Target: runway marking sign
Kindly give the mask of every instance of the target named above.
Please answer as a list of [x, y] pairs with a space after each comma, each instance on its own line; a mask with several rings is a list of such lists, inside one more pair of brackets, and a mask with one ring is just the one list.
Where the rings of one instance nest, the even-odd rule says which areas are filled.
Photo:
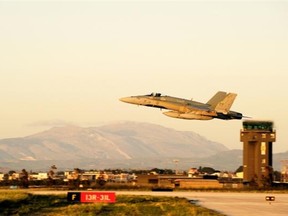
[[270, 202], [268, 203], [271, 204], [271, 202], [275, 201], [275, 196], [267, 196], [266, 195], [265, 200]]
[[93, 202], [110, 203], [115, 203], [116, 201], [116, 196], [115, 192], [94, 192], [88, 191], [90, 192], [68, 192], [67, 196], [67, 200], [70, 202]]
[[266, 201], [275, 201], [275, 196], [267, 196], [265, 197]]

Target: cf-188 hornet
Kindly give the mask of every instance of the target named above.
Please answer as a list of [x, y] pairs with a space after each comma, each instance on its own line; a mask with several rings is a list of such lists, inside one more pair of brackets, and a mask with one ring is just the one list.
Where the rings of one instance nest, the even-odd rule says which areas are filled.
[[237, 95], [238, 94], [232, 93], [227, 93], [222, 91], [218, 91], [207, 103], [203, 103], [191, 100], [184, 99], [168, 96], [161, 95], [160, 93], [154, 93], [147, 95], [126, 97], [119, 99], [123, 102], [139, 105], [164, 109], [171, 110], [162, 113], [166, 115], [166, 116], [183, 119], [194, 120], [209, 120], [215, 118], [226, 120], [238, 119], [242, 119], [243, 115], [240, 112], [230, 111], [230, 109]]

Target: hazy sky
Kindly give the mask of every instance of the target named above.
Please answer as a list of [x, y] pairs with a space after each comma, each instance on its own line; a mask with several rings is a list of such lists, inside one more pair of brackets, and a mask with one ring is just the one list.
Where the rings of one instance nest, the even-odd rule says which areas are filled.
[[274, 152], [288, 151], [288, 1], [282, 1], [238, 1], [187, 1], [183, 2], [151, 1], [101, 1], [78, 2], [34, 1], [0, 1], [0, 103], [1, 107], [0, 118], [0, 138], [24, 136], [39, 132], [54, 126], [73, 124], [81, 126], [96, 126], [100, 124], [126, 120], [153, 123], [178, 130], [193, 131], [211, 140], [220, 142], [232, 149], [236, 148], [241, 149], [240, 132], [242, 121], [225, 121], [219, 120], [201, 121], [174, 119], [161, 114], [159, 109], [139, 107], [123, 103], [117, 99], [125, 96], [146, 94], [154, 92], [205, 102], [219, 90], [238, 93], [232, 109], [257, 119], [274, 121], [278, 140], [274, 145]]

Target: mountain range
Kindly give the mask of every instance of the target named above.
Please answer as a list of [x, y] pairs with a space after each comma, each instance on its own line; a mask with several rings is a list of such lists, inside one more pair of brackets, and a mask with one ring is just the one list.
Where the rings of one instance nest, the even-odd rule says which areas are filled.
[[[134, 122], [122, 122], [96, 127], [79, 127], [73, 126], [55, 127], [40, 133], [25, 137], [4, 139], [0, 139], [0, 171], [4, 169], [20, 169], [47, 170], [53, 163], [60, 169], [72, 169], [76, 167], [83, 169], [94, 169], [117, 168], [135, 169], [158, 168], [187, 169], [191, 167], [208, 166], [218, 169], [225, 170], [236, 170], [242, 163], [242, 150], [230, 150], [221, 143], [213, 142], [194, 132], [180, 131], [154, 124]], [[288, 156], [284, 154], [283, 157]]]

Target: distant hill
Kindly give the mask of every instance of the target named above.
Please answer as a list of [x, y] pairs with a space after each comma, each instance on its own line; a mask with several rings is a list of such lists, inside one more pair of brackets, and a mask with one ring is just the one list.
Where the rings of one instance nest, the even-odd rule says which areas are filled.
[[1, 164], [21, 164], [29, 162], [36, 164], [41, 161], [79, 161], [98, 160], [110, 162], [124, 160], [140, 160], [168, 158], [196, 158], [210, 156], [219, 152], [228, 150], [225, 146], [219, 143], [211, 141], [193, 132], [179, 131], [153, 124], [129, 122], [123, 122], [121, 123], [113, 124], [97, 127], [90, 127], [86, 128], [73, 126], [61, 127], [56, 127], [46, 131], [26, 137], [5, 139], [0, 140], [0, 160]]
[[[84, 169], [125, 168], [135, 169], [152, 168], [172, 168], [187, 169], [191, 167], [208, 166], [223, 170], [236, 170], [242, 163], [242, 150], [230, 150], [222, 144], [208, 140], [204, 137], [193, 132], [179, 131], [154, 124], [130, 122], [119, 123], [96, 127], [87, 127], [87, 128], [71, 126], [61, 127], [56, 127], [49, 130], [26, 137], [5, 139], [0, 140], [0, 171], [4, 169], [20, 169], [47, 170], [53, 163], [60, 169], [72, 169], [76, 167]], [[288, 155], [283, 153], [282, 157], [284, 158]], [[176, 164], [175, 159], [180, 161]]]
[[[235, 150], [230, 150], [217, 153], [214, 155], [208, 157], [204, 157], [199, 159], [199, 164], [203, 164], [200, 166], [208, 166], [213, 167], [220, 170], [226, 170], [235, 171], [239, 166], [243, 164], [243, 150], [237, 149], [233, 149]], [[279, 171], [281, 171], [281, 160], [287, 160], [288, 158], [288, 151], [286, 152], [273, 154], [273, 169]]]

